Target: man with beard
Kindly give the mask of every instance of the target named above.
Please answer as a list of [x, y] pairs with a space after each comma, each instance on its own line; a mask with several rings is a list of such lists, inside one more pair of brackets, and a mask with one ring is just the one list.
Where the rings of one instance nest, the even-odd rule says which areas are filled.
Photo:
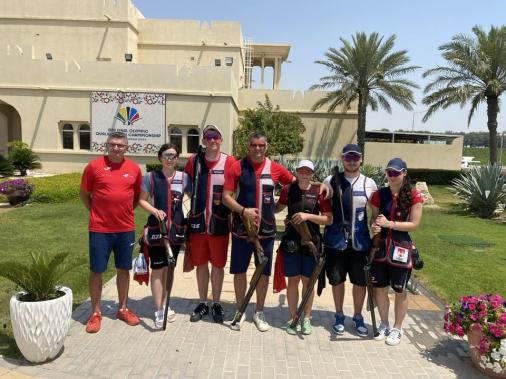
[[344, 326], [345, 316], [343, 312], [343, 306], [345, 290], [344, 283], [348, 274], [353, 285], [352, 291], [354, 307], [354, 314], [352, 319], [357, 335], [367, 338], [368, 330], [361, 315], [366, 293], [366, 279], [363, 267], [367, 264], [367, 257], [371, 244], [367, 219], [366, 206], [372, 194], [377, 188], [375, 182], [359, 172], [362, 162], [362, 152], [357, 144], [348, 144], [343, 148], [341, 159], [344, 169], [343, 173], [336, 172], [324, 181], [331, 190], [330, 206], [332, 207], [333, 223], [325, 228], [324, 239], [324, 246], [326, 257], [326, 273], [332, 288], [336, 312], [333, 330], [338, 335], [344, 334]]

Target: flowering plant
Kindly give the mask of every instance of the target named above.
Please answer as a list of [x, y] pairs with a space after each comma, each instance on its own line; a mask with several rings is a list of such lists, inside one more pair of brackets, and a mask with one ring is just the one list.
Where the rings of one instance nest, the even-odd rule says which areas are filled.
[[16, 179], [0, 183], [0, 193], [6, 195], [10, 195], [16, 192], [21, 196], [28, 197], [32, 194], [33, 190], [33, 186], [23, 179]]
[[499, 295], [481, 295], [479, 296], [464, 296], [460, 298], [458, 302], [446, 306], [446, 311], [444, 317], [444, 328], [445, 332], [462, 337], [469, 332], [471, 328], [482, 333], [478, 347], [481, 356], [479, 363], [481, 367], [490, 369], [498, 373], [505, 369], [506, 365], [506, 300]]

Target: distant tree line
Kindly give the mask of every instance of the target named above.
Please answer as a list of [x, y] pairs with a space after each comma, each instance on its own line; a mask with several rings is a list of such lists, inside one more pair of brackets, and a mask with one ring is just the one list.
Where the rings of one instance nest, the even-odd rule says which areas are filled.
[[[466, 133], [464, 132], [446, 131], [441, 134], [464, 135], [464, 147], [489, 147], [489, 132], [472, 132]], [[500, 148], [501, 146], [501, 134], [497, 134], [497, 147]], [[437, 133], [430, 131], [420, 131], [418, 130], [414, 132], [420, 133], [435, 134], [440, 134], [442, 133]], [[406, 130], [400, 129], [395, 132], [407, 132], [411, 133], [411, 130]]]

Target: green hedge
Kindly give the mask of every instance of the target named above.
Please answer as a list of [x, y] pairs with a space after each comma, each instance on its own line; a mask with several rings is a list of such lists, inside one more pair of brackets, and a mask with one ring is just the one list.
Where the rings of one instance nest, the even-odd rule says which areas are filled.
[[456, 178], [461, 174], [461, 170], [441, 170], [419, 169], [408, 169], [408, 173], [412, 181], [421, 181], [426, 182], [431, 185], [450, 185], [452, 180]]
[[79, 200], [80, 181], [81, 175], [80, 173], [74, 173], [70, 174], [64, 174], [52, 176], [36, 178], [29, 178], [28, 181], [34, 185], [35, 189], [30, 199], [30, 202], [45, 203], [59, 203]]

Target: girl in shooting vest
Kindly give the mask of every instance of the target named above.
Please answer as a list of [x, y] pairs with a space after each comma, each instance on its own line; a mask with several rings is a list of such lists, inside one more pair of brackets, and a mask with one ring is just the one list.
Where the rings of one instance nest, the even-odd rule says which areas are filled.
[[[372, 229], [374, 234], [381, 233], [379, 249], [375, 256], [371, 270], [375, 292], [375, 296], [381, 320], [378, 330], [379, 335], [374, 338], [378, 340], [386, 339], [386, 344], [393, 346], [400, 344], [402, 333], [402, 323], [407, 312], [408, 302], [406, 288], [407, 283], [410, 277], [413, 264], [412, 250], [413, 246], [409, 233], [417, 229], [421, 221], [423, 199], [421, 193], [411, 188], [410, 180], [407, 174], [407, 165], [401, 158], [394, 158], [387, 163], [386, 174], [388, 181], [388, 186], [380, 189], [374, 193], [370, 201], [372, 210]], [[388, 296], [389, 286], [395, 291], [395, 318], [393, 328], [390, 329], [388, 320], [389, 306], [389, 300]]]
[[[332, 221], [332, 211], [330, 207], [325, 208], [322, 195], [320, 195], [320, 183], [311, 183], [314, 171], [314, 164], [308, 160], [301, 160], [298, 165], [296, 171], [297, 181], [283, 187], [278, 201], [276, 205], [276, 213], [288, 206], [288, 213], [286, 221], [286, 229], [283, 236], [280, 249], [283, 255], [284, 275], [288, 277], [287, 298], [291, 320], [295, 317], [299, 301], [299, 284], [302, 280], [302, 295], [306, 292], [309, 279], [316, 265], [315, 255], [305, 246], [301, 246], [301, 237], [293, 226], [305, 222], [312, 236], [312, 241], [321, 254], [321, 235], [319, 225], [329, 225]], [[304, 315], [302, 319], [302, 334], [309, 335], [312, 331], [310, 316], [314, 295], [314, 289], [304, 308]], [[287, 334], [297, 335], [297, 329], [290, 327], [291, 321], [289, 321], [286, 328]]]
[[[149, 213], [142, 240], [143, 248], [150, 258], [151, 278], [151, 288], [155, 309], [155, 326], [160, 329], [163, 325], [164, 313], [164, 304], [167, 295], [166, 286], [168, 271], [168, 262], [165, 250], [161, 242], [161, 237], [159, 225], [159, 219], [166, 223], [170, 246], [176, 261], [181, 246], [184, 242], [186, 229], [182, 205], [184, 193], [191, 193], [191, 185], [187, 174], [176, 170], [176, 166], [179, 154], [176, 146], [172, 144], [163, 144], [158, 152], [158, 159], [162, 164], [162, 170], [150, 172], [145, 175], [142, 182], [139, 205]], [[167, 322], [173, 322], [176, 318], [175, 312], [169, 308], [167, 314]], [[170, 276], [173, 278], [174, 265]], [[151, 198], [152, 204], [147, 200]]]

